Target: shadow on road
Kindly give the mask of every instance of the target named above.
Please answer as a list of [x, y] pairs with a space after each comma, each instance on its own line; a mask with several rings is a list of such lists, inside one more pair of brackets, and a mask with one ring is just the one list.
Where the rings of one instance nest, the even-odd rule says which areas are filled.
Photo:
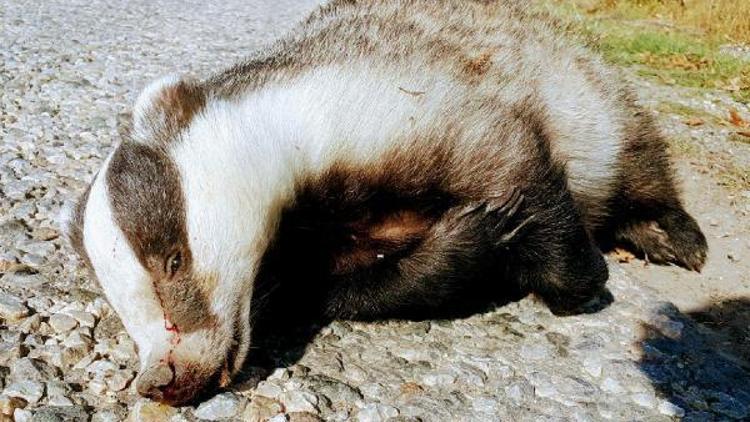
[[683, 314], [672, 306], [664, 306], [649, 325], [644, 325], [644, 337], [641, 343], [642, 357], [640, 364], [642, 371], [648, 376], [658, 392], [666, 399], [685, 410], [685, 420], [745, 419], [750, 418], [750, 298], [738, 298], [715, 303], [703, 309]]

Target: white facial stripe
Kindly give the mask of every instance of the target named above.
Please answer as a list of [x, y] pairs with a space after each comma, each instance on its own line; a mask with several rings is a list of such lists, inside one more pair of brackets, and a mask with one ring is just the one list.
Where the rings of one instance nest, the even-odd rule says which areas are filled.
[[133, 111], [133, 132], [132, 136], [134, 140], [148, 140], [154, 128], [147, 125], [154, 125], [162, 119], [147, 119], [148, 115], [153, 112], [153, 105], [156, 98], [165, 88], [177, 84], [180, 80], [179, 76], [175, 75], [166, 75], [150, 83], [139, 95], [135, 103]]
[[[125, 237], [113, 219], [106, 187], [106, 169], [102, 170], [93, 184], [86, 209], [84, 221], [84, 244], [96, 275], [109, 301], [122, 320], [128, 332], [138, 345], [142, 363], [150, 356], [160, 356], [165, 354], [169, 348], [170, 334], [165, 328], [165, 323], [160, 305], [152, 287], [150, 277], [137, 259]], [[103, 167], [107, 169], [109, 158]]]
[[[175, 144], [171, 153], [179, 170], [186, 203], [187, 231], [195, 270], [199, 273], [215, 275], [218, 282], [210, 296], [213, 312], [225, 325], [232, 324], [239, 298], [251, 295], [252, 279], [255, 275], [255, 267], [265, 248], [274, 222], [270, 216], [277, 197], [285, 192], [283, 168], [276, 166], [279, 153], [274, 150], [274, 142], [255, 143], [253, 133], [235, 105], [222, 101], [209, 103], [194, 120], [189, 130]], [[272, 159], [263, 159], [258, 157], [275, 157]]]

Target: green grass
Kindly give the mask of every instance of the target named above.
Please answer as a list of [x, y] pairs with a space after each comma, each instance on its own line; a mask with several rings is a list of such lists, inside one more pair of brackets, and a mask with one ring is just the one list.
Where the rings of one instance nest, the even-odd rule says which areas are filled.
[[629, 19], [625, 16], [609, 16], [605, 18], [583, 12], [573, 4], [548, 1], [542, 2], [542, 7], [549, 13], [561, 20], [612, 63], [628, 66], [636, 66], [639, 74], [671, 84], [695, 88], [718, 89], [728, 90], [737, 101], [750, 104], [750, 63], [719, 52], [718, 47], [720, 43], [716, 38], [698, 35], [688, 30], [683, 30], [670, 26], [660, 26], [647, 21]]
[[732, 93], [736, 100], [746, 103], [750, 102], [750, 63], [720, 53], [707, 42], [679, 33], [640, 28], [617, 28], [611, 27], [601, 32], [596, 46], [608, 61], [622, 65], [639, 65], [639, 74], [658, 78], [665, 82], [693, 88], [725, 89]]

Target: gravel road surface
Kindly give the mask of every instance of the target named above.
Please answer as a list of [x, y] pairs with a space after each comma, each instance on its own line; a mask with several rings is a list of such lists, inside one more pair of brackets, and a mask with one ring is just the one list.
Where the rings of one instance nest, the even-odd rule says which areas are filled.
[[[648, 278], [657, 274], [675, 279], [672, 290], [692, 290], [695, 276], [681, 280], [682, 270], [658, 270], [610, 261], [612, 303], [595, 313], [565, 318], [554, 318], [544, 306], [528, 298], [467, 317], [432, 321], [337, 322], [321, 327], [307, 327], [309, 342], [273, 342], [263, 362], [248, 368], [246, 380], [193, 407], [169, 408], [138, 397], [133, 388], [137, 359], [134, 346], [93, 281], [79, 265], [60, 233], [58, 217], [62, 204], [77, 197], [117, 141], [118, 129], [138, 91], [151, 79], [169, 73], [205, 74], [232, 63], [277, 36], [315, 7], [315, 0], [191, 2], [168, 0], [119, 2], [54, 0], [42, 2], [0, 0], [0, 339], [0, 421], [186, 421], [205, 420], [340, 421], [575, 420], [741, 420], [750, 418], [750, 340], [717, 329], [700, 309], [685, 313], [668, 301], [670, 293]], [[741, 334], [748, 332], [750, 301], [746, 281], [736, 281], [746, 295], [727, 296], [721, 305], [748, 318], [737, 322]], [[734, 253], [737, 260], [750, 249], [747, 237], [740, 237]], [[279, 337], [307, 338], [295, 332], [278, 332]], [[705, 214], [719, 206], [706, 203]]]

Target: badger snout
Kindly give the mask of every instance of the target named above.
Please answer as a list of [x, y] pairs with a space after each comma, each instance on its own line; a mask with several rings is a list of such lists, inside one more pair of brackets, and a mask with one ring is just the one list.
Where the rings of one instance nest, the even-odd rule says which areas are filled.
[[174, 381], [174, 372], [172, 367], [166, 363], [159, 363], [142, 372], [138, 378], [136, 385], [137, 392], [145, 397], [158, 400], [163, 396], [164, 392]]
[[141, 396], [172, 406], [181, 405], [191, 401], [198, 397], [204, 392], [218, 388], [220, 382], [225, 376], [225, 370], [223, 366], [216, 369], [203, 368], [198, 364], [190, 362], [176, 362], [160, 361], [141, 372], [136, 382], [136, 390]]

